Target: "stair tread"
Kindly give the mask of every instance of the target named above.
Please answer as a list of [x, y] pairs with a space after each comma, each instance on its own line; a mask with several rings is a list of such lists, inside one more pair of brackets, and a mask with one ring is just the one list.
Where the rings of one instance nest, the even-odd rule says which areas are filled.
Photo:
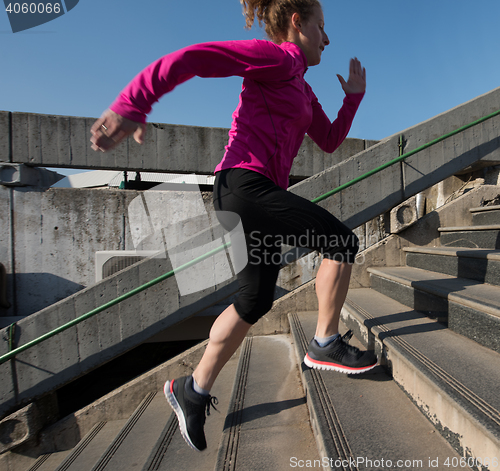
[[471, 307], [479, 309], [493, 316], [500, 317], [500, 287], [481, 282], [430, 271], [418, 268], [403, 266], [405, 267], [372, 267], [368, 268], [369, 273], [383, 277], [399, 283], [419, 289], [438, 296], [444, 297], [451, 301]]
[[[213, 471], [218, 451], [218, 446], [224, 425], [225, 416], [224, 411], [229, 401], [237, 367], [239, 352], [239, 348], [221, 371], [211, 391], [212, 395], [218, 398], [219, 404], [216, 406], [219, 412], [212, 411], [208, 417], [204, 428], [207, 442], [207, 449], [200, 453], [196, 452], [189, 447], [184, 440], [177, 425], [171, 441], [164, 455], [159, 457], [158, 461], [155, 466], [148, 467], [144, 466], [144, 471], [151, 469], [157, 471], [184, 471], [187, 467], [201, 471]], [[164, 403], [168, 405], [166, 398]], [[173, 410], [168, 406], [170, 412]], [[176, 417], [174, 422], [178, 423]], [[152, 453], [155, 453], [154, 448]]]
[[26, 468], [26, 471], [54, 471], [61, 463], [71, 452], [71, 450], [66, 450], [57, 452], [44, 454], [38, 457], [29, 468]]
[[[224, 465], [224, 469], [264, 469], [285, 470], [290, 468], [292, 456], [299, 460], [320, 459], [310, 424], [307, 407], [290, 336], [280, 335], [253, 337], [247, 369], [242, 373], [244, 383], [244, 395], [233, 395], [233, 399], [243, 401], [242, 407], [231, 413], [239, 418], [224, 432], [234, 434], [235, 440], [225, 440], [218, 461], [220, 466]], [[231, 452], [231, 447], [237, 443], [237, 453]]]
[[102, 456], [101, 459], [95, 469], [130, 469], [142, 466], [149, 455], [150, 449], [153, 444], [161, 433], [164, 425], [168, 419], [170, 412], [167, 402], [163, 396], [162, 392], [148, 394], [145, 399], [117, 435], [111, 445]]
[[439, 246], [440, 247], [404, 247], [402, 251], [409, 253], [420, 253], [450, 256], [457, 256], [461, 257], [494, 260], [500, 260], [500, 250], [477, 248], [467, 248]]
[[[479, 398], [478, 402], [483, 402], [489, 405], [492, 414], [498, 422], [496, 426], [498, 438], [500, 439], [500, 392], [496, 385], [500, 384], [500, 354], [478, 344], [448, 329], [441, 324], [428, 318], [392, 299], [369, 288], [349, 290], [347, 305], [361, 311], [372, 326], [372, 331], [376, 331], [384, 343], [390, 343], [390, 348], [402, 349], [403, 342], [397, 343], [392, 340], [402, 339], [405, 345], [409, 345], [409, 350], [431, 362], [433, 371], [441, 375], [444, 371], [449, 385], [455, 380]], [[447, 388], [446, 394], [454, 391]]]
[[[116, 435], [121, 429], [127, 420], [116, 420], [105, 423], [97, 424], [64, 459], [57, 468], [53, 468], [57, 471], [61, 470], [68, 471], [88, 471], [94, 466]], [[89, 437], [95, 435], [91, 438]]]
[[[328, 412], [324, 410], [324, 405], [316, 402], [311, 406], [316, 408], [319, 420], [329, 412], [339, 420], [335, 427], [339, 439], [345, 438], [344, 448], [349, 448], [354, 459], [391, 460], [394, 467], [397, 460], [422, 460], [425, 469], [430, 456], [435, 458], [439, 457], [442, 463], [447, 457], [458, 456], [446, 440], [435, 432], [433, 425], [422, 415], [384, 369], [380, 366], [364, 374], [348, 375], [331, 371], [310, 370], [303, 366], [310, 375], [318, 375], [326, 390], [327, 401], [331, 404]], [[297, 316], [308, 340], [313, 337], [318, 314], [298, 312]], [[353, 337], [349, 344], [363, 348], [361, 344]], [[373, 469], [365, 463], [358, 463], [358, 469]], [[336, 451], [326, 450], [334, 459]], [[308, 381], [308, 388], [313, 387], [314, 379]], [[313, 392], [308, 400], [312, 402]], [[374, 466], [382, 470], [382, 465]], [[342, 333], [346, 328], [341, 326]], [[340, 449], [338, 455], [343, 453]]]

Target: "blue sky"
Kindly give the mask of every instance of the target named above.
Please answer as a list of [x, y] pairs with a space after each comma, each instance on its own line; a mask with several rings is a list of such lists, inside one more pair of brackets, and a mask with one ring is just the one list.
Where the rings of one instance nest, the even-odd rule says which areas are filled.
[[[349, 57], [358, 56], [367, 70], [367, 93], [352, 127], [350, 138], [381, 139], [396, 133], [500, 86], [498, 23], [500, 16], [500, 0], [422, 0], [418, 2], [399, 0], [359, 0], [355, 2], [323, 0], [326, 26], [331, 42], [324, 52], [322, 63], [308, 71], [306, 77], [330, 118], [334, 119], [344, 95], [336, 77], [337, 72], [347, 77]], [[74, 9], [53, 21], [24, 32], [12, 33], [4, 6], [0, 14], [1, 110], [51, 114], [98, 117], [136, 73], [160, 56], [193, 43], [218, 40], [264, 38], [262, 29], [245, 30], [239, 0], [81, 0]], [[180, 86], [155, 105], [148, 121], [176, 124], [229, 127], [241, 86], [241, 78], [211, 79], [196, 78]]]

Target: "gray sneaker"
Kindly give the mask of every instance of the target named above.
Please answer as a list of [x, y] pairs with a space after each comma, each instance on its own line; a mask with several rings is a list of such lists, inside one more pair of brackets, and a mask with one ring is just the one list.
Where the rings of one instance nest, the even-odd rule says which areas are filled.
[[177, 416], [181, 434], [188, 445], [195, 450], [202, 451], [207, 448], [204, 430], [204, 426], [206, 418], [205, 414], [210, 415], [210, 405], [215, 409], [215, 405], [218, 403], [217, 398], [210, 395], [206, 396], [199, 394], [193, 390], [193, 376], [187, 376], [166, 382], [164, 388], [164, 392], [167, 399]]
[[369, 351], [361, 351], [357, 348], [348, 344], [347, 341], [352, 337], [353, 333], [350, 329], [344, 336], [339, 337], [325, 347], [320, 347], [315, 339], [312, 340], [309, 345], [308, 350], [304, 358], [304, 363], [311, 368], [338, 371], [336, 372], [356, 374], [368, 371], [377, 366], [377, 359], [373, 352]]

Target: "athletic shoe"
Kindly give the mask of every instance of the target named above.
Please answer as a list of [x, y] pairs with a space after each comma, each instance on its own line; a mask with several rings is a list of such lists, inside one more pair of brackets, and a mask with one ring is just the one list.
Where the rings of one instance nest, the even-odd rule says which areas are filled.
[[202, 451], [207, 447], [204, 431], [204, 426], [206, 418], [205, 413], [210, 416], [210, 405], [216, 410], [215, 406], [218, 402], [216, 397], [202, 395], [194, 391], [193, 386], [193, 377], [189, 376], [165, 382], [164, 392], [167, 399], [177, 416], [181, 433], [188, 445], [195, 450]]
[[320, 347], [315, 339], [310, 342], [307, 353], [304, 358], [304, 363], [311, 368], [338, 371], [338, 372], [355, 374], [364, 372], [373, 369], [377, 364], [377, 357], [370, 351], [361, 351], [357, 348], [348, 344], [347, 341], [352, 337], [353, 333], [350, 329], [344, 336], [338, 337], [329, 344], [324, 347]]

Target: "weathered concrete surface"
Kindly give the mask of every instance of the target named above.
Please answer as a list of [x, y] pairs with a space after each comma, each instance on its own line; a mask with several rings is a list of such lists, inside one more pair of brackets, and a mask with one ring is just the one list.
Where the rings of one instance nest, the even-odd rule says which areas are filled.
[[48, 188], [64, 177], [55, 172], [42, 168], [31, 167], [24, 164], [4, 163], [0, 163], [0, 185], [11, 186], [30, 186], [43, 187]]
[[[115, 149], [106, 153], [94, 152], [90, 146], [90, 129], [96, 118], [61, 116], [0, 111], [0, 162], [12, 162], [28, 164], [34, 166], [141, 171], [211, 174], [223, 156], [228, 139], [228, 129], [151, 123], [147, 124], [147, 132], [143, 145], [139, 145], [130, 137]], [[326, 169], [350, 156], [362, 151], [376, 142], [349, 138], [332, 154], [322, 152], [310, 138], [306, 137], [291, 170], [291, 177], [304, 178]], [[9, 122], [13, 131], [9, 135]]]
[[2, 315], [13, 316], [25, 316], [38, 311], [94, 283], [95, 278], [94, 255], [97, 250], [118, 250], [130, 248], [130, 231], [124, 218], [130, 201], [140, 193], [134, 191], [73, 189], [48, 189], [19, 188], [11, 189], [0, 186], [0, 207], [7, 209], [0, 212], [0, 260], [5, 264], [8, 275], [8, 299], [12, 306], [9, 310], [1, 310]]
[[[26, 316], [45, 308], [95, 283], [95, 251], [134, 250], [134, 246], [129, 211], [131, 202], [145, 193], [138, 191], [52, 188], [47, 190], [31, 188], [9, 188], [0, 186], [0, 207], [5, 208], [0, 214], [0, 263], [4, 264], [7, 274], [7, 299], [12, 306], [7, 309], [0, 307], [0, 316]], [[149, 210], [156, 222], [169, 220], [169, 215], [165, 208], [174, 193], [170, 191], [149, 191], [145, 196], [153, 201], [149, 204]], [[205, 222], [213, 228], [217, 225], [210, 194], [198, 197], [206, 212]], [[193, 222], [189, 221], [189, 230], [194, 229]], [[147, 249], [146, 241], [142, 245], [143, 250]]]
[[[0, 307], [0, 317], [26, 316], [45, 308], [95, 283], [95, 251], [111, 251], [134, 250], [128, 209], [132, 200], [143, 193], [131, 190], [76, 189], [52, 188], [47, 190], [28, 188], [9, 188], [0, 186], [0, 219], [0, 263], [4, 264], [7, 274], [7, 299], [12, 306], [8, 309]], [[295, 266], [290, 266], [283, 270], [278, 282], [282, 292], [291, 291], [311, 278], [320, 261], [318, 254], [311, 254]], [[165, 204], [169, 199], [170, 192], [153, 191], [144, 196], [154, 196], [148, 210], [165, 216]], [[214, 210], [210, 193], [205, 193], [203, 197], [207, 214], [213, 228], [216, 224]], [[367, 239], [372, 243], [381, 237], [364, 236], [365, 228], [361, 227], [363, 234], [361, 244]], [[144, 251], [148, 246], [146, 240], [141, 246]]]
[[442, 227], [470, 225], [472, 221], [472, 216], [468, 208], [478, 207], [483, 200], [491, 200], [500, 195], [500, 186], [488, 185], [483, 185], [468, 192], [445, 205], [429, 213], [417, 221], [417, 223], [397, 234], [391, 235], [360, 253], [353, 267], [350, 288], [357, 288], [370, 287], [370, 280], [367, 267], [400, 266], [405, 265], [405, 254], [402, 249], [406, 247], [435, 247], [440, 246], [438, 227]]
[[12, 158], [11, 129], [11, 121], [12, 113], [5, 111], [0, 111], [0, 162], [12, 162]]
[[0, 314], [14, 316], [15, 308], [13, 305], [14, 293], [14, 287], [12, 281], [12, 276], [8, 275], [13, 272], [13, 267], [12, 234], [12, 209], [11, 204], [13, 189], [0, 186], [0, 208], [3, 208], [0, 212], [0, 262], [4, 266], [6, 274], [5, 300], [10, 307], [0, 307]]

